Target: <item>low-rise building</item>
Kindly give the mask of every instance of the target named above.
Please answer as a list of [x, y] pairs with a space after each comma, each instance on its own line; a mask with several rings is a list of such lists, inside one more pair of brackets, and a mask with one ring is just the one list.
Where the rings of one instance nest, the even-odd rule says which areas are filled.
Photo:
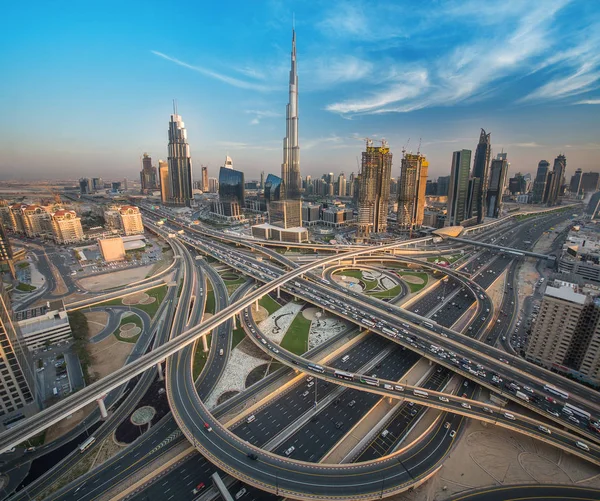
[[45, 306], [24, 310], [17, 313], [17, 321], [22, 334], [23, 339], [27, 347], [31, 350], [70, 339], [72, 336], [72, 332], [63, 300], [49, 301]]
[[52, 214], [52, 222], [53, 236], [56, 243], [61, 244], [68, 244], [81, 242], [84, 238], [81, 220], [73, 210], [65, 210], [61, 209]]
[[268, 240], [274, 240], [284, 242], [300, 243], [304, 242], [308, 242], [308, 232], [306, 228], [300, 227], [284, 228], [267, 223], [252, 226], [252, 235], [256, 238]]
[[119, 213], [121, 220], [121, 226], [125, 235], [132, 235], [144, 233], [144, 228], [142, 218], [142, 216], [138, 207], [128, 205], [119, 207]]
[[106, 262], [117, 261], [125, 259], [126, 253], [124, 245], [123, 240], [119, 235], [115, 237], [105, 238], [98, 240], [98, 246], [100, 251], [103, 258]]

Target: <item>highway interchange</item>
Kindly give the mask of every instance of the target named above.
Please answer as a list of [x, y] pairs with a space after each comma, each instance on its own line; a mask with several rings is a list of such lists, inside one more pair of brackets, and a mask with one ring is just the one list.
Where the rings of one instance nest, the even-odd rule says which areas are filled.
[[[312, 419], [308, 420], [303, 427], [290, 436], [287, 440], [280, 443], [276, 448], [272, 449], [275, 453], [283, 454], [293, 445], [300, 441], [304, 443], [309, 442], [311, 447], [302, 446], [295, 449], [292, 454], [295, 459], [300, 459], [306, 461], [317, 461], [320, 457], [319, 455], [325, 447], [319, 445], [317, 441], [312, 439], [321, 431], [328, 436], [336, 439], [333, 443], [337, 440], [336, 433], [342, 435], [347, 421], [350, 425], [354, 419], [366, 410], [385, 393], [380, 388], [376, 394], [367, 394], [360, 390], [371, 390], [374, 388], [365, 388], [364, 383], [360, 389], [342, 389], [341, 396], [338, 397], [333, 402], [323, 406], [325, 410], [320, 412], [317, 421]], [[454, 322], [454, 320], [461, 316], [473, 303], [474, 298], [478, 298], [478, 309], [474, 321], [470, 326], [472, 330], [468, 332], [474, 336], [485, 331], [484, 327], [491, 328], [492, 332], [496, 327], [492, 322], [492, 314], [486, 316], [490, 317], [483, 319], [484, 315], [479, 314], [490, 308], [493, 312], [493, 306], [489, 304], [489, 298], [484, 295], [484, 291], [497, 277], [503, 270], [514, 258], [514, 256], [499, 256], [495, 258], [491, 257], [497, 255], [492, 251], [485, 251], [479, 254], [479, 260], [485, 262], [487, 266], [479, 276], [474, 278], [474, 282], [479, 286], [474, 286], [467, 284], [463, 285], [464, 289], [456, 293], [452, 299], [453, 305], [448, 301], [446, 305], [439, 309], [433, 314], [438, 316], [433, 318], [441, 327], [436, 326], [432, 331], [449, 336], [444, 338], [437, 334], [431, 337], [440, 346], [450, 346], [450, 348], [445, 348], [445, 352], [449, 353], [454, 349], [458, 357], [462, 355], [459, 351], [462, 347], [457, 343], [453, 342], [457, 335], [448, 330], [442, 329], [441, 325], [451, 326]], [[390, 326], [395, 325], [394, 320], [395, 315], [399, 316], [400, 309], [393, 307], [382, 307], [379, 300], [367, 298], [366, 301], [369, 305], [370, 310], [378, 315], [371, 315], [372, 322], [377, 322], [373, 329], [371, 329], [386, 337], [391, 341], [385, 341], [389, 346], [390, 342], [403, 344], [428, 357], [447, 366], [455, 371], [459, 371], [468, 377], [474, 378], [472, 374], [466, 373], [459, 367], [448, 364], [446, 360], [433, 357], [427, 350], [429, 341], [421, 341], [425, 331], [413, 316], [401, 317], [409, 323], [411, 330], [411, 335], [414, 331], [419, 334], [419, 339], [412, 340], [408, 343], [403, 343], [397, 337], [388, 335], [382, 330], [386, 324]], [[298, 279], [301, 286], [286, 284], [286, 290], [311, 302], [315, 302], [321, 306], [345, 317], [349, 320], [353, 320], [351, 310], [342, 307], [354, 304], [364, 304], [365, 300], [364, 296], [359, 300], [354, 301], [354, 298], [350, 297], [343, 301], [344, 296], [333, 293], [332, 282], [327, 280], [328, 283], [322, 283], [310, 274], [304, 275], [312, 281]], [[409, 361], [414, 359], [415, 355], [407, 356], [408, 350], [404, 351], [399, 347], [393, 348], [394, 344], [390, 352], [379, 362], [380, 366], [377, 370], [379, 379], [383, 385], [383, 379], [391, 379], [390, 383], [397, 380], [402, 376], [402, 372], [408, 368], [401, 363], [402, 361], [410, 367]], [[266, 436], [261, 436], [259, 432], [269, 431], [274, 434], [275, 423], [265, 427], [265, 422], [269, 424], [268, 417], [261, 417], [257, 414], [256, 420], [251, 423], [247, 423], [243, 420], [240, 422], [238, 427], [234, 427], [237, 435], [258, 445], [263, 443], [269, 438]], [[193, 382], [190, 383], [189, 374], [185, 374], [186, 371], [177, 371], [175, 367], [182, 367], [191, 366], [191, 359], [186, 358], [192, 353], [191, 349], [186, 348], [173, 357], [178, 358], [178, 363], [167, 365], [174, 368], [172, 373], [168, 371], [167, 381], [180, 385], [179, 388], [188, 391], [190, 387], [193, 389]], [[278, 273], [284, 273], [282, 269], [263, 262], [259, 265], [263, 271], [256, 273], [251, 273], [256, 269], [250, 269], [244, 270], [240, 262], [243, 258], [248, 262], [252, 262], [252, 258], [245, 254], [237, 252], [237, 261], [226, 260], [223, 256], [222, 261], [238, 269], [242, 267], [242, 271], [246, 271], [249, 275], [259, 280], [264, 281], [271, 279]], [[440, 286], [437, 293], [424, 295], [422, 299], [412, 304], [409, 310], [421, 315], [435, 307], [439, 306], [439, 292]], [[318, 396], [318, 401], [327, 399], [327, 395], [335, 391], [336, 386], [332, 381], [340, 382], [335, 380], [333, 375], [329, 375], [330, 383], [322, 382], [315, 385], [315, 391]], [[305, 401], [310, 405], [314, 400], [314, 394], [311, 401], [312, 392], [305, 396], [306, 390], [302, 384], [297, 385], [299, 394], [294, 400], [294, 404], [288, 404], [298, 406], [300, 401]], [[384, 484], [383, 487], [380, 485], [376, 490], [383, 490], [391, 492], [398, 485], [404, 482], [400, 479], [390, 480], [391, 484], [395, 482], [396, 485], [386, 485], [387, 477], [382, 477], [377, 480], [378, 484]], [[218, 379], [222, 370], [222, 366], [219, 370], [217, 363], [213, 369], [213, 363], [209, 363], [205, 372], [202, 377], [207, 378], [213, 370], [215, 375], [211, 377], [211, 381]], [[200, 429], [198, 435], [199, 439], [205, 438], [209, 443], [218, 433], [218, 427], [214, 426], [212, 432]], [[187, 321], [178, 326], [173, 328], [172, 332], [183, 331], [187, 328], [194, 325], [201, 319], [189, 317]], [[448, 283], [442, 286], [446, 290], [441, 294], [445, 297], [450, 297], [453, 291], [459, 287], [451, 277]], [[275, 486], [271, 485], [269, 487], [275, 487], [274, 491], [285, 491], [286, 487], [285, 482], [286, 479], [275, 475]], [[506, 370], [509, 366], [512, 370], [513, 365], [519, 365], [511, 360], [511, 366], [501, 365], [497, 360], [494, 365], [490, 359], [486, 359], [486, 370], [489, 366], [500, 367], [499, 371]], [[344, 491], [353, 491], [356, 495], [361, 488], [355, 485], [346, 485], [342, 479], [343, 489], [337, 493], [342, 495]], [[363, 363], [363, 365], [351, 365], [344, 366], [344, 370], [349, 370], [357, 372], [357, 370], [368, 370], [368, 364]], [[213, 337], [213, 342], [216, 338], [224, 349], [228, 348], [227, 341], [229, 338], [226, 334]], [[211, 246], [210, 254], [218, 258], [220, 257], [220, 252], [227, 252], [226, 250], [216, 251], [219, 246], [213, 243]], [[198, 421], [202, 423], [206, 422], [213, 423], [211, 415], [207, 413]], [[244, 461], [252, 466], [248, 468], [256, 473], [256, 468], [251, 464], [253, 460], [245, 457]], [[359, 357], [353, 352], [351, 359], [356, 359], [355, 363], [367, 362]], [[219, 311], [227, 302], [226, 293], [216, 311]], [[264, 482], [272, 484], [273, 476], [263, 475]], [[364, 489], [366, 497], [375, 490], [371, 486]], [[193, 394], [189, 394], [185, 397], [190, 402], [198, 399]], [[293, 364], [294, 356], [290, 354], [286, 354], [292, 356], [286, 360], [281, 357], [282, 361], [286, 361], [289, 364]], [[426, 380], [424, 385], [428, 388], [435, 388], [440, 382], [434, 383], [430, 386]], [[223, 328], [224, 333], [231, 328], [225, 322], [219, 329]], [[497, 357], [497, 353], [493, 350], [489, 351], [482, 349], [482, 351]], [[228, 258], [233, 258], [235, 253], [229, 247]], [[310, 363], [300, 357], [294, 359], [304, 364]], [[406, 476], [414, 480], [411, 471], [405, 470]], [[217, 290], [222, 290], [222, 287], [215, 288], [215, 296], [218, 300]], [[382, 338], [373, 336], [367, 339], [375, 339], [383, 341]], [[295, 364], [306, 371], [308, 366]], [[334, 367], [340, 367], [334, 361], [329, 363]], [[356, 403], [351, 407], [347, 406], [353, 399]], [[201, 296], [196, 287], [196, 300]], [[211, 266], [207, 266], [205, 272], [210, 273]], [[597, 453], [596, 448], [592, 444], [592, 452]], [[438, 429], [436, 435], [445, 435]], [[455, 412], [464, 412], [459, 408], [455, 408]], [[211, 279], [212, 282], [219, 279], [213, 276]], [[234, 470], [234, 474], [237, 473], [241, 477], [240, 471]], [[215, 359], [227, 360], [220, 357], [212, 357]], [[447, 374], [447, 369], [442, 369], [444, 375]], [[277, 411], [278, 414], [285, 414], [285, 411]], [[392, 475], [391, 478], [403, 476], [402, 475]], [[208, 255], [207, 248], [201, 249]], [[263, 343], [257, 342], [257, 345], [263, 347]], [[319, 373], [319, 378], [323, 378], [325, 375]], [[404, 394], [407, 399], [410, 400], [409, 394]], [[260, 430], [260, 423], [262, 423], [264, 430]], [[363, 459], [368, 459], [368, 455], [360, 457]], [[256, 484], [256, 479], [254, 476], [251, 480]], [[499, 414], [493, 419], [500, 419]], [[462, 420], [462, 417], [459, 416], [455, 419]], [[279, 425], [284, 429], [285, 423]], [[211, 346], [211, 354], [215, 353]], [[480, 378], [475, 380], [481, 384]], [[406, 421], [406, 416], [402, 415], [402, 418]], [[527, 420], [523, 420], [520, 424], [524, 424]], [[339, 423], [343, 423], [340, 427], [336, 427]], [[465, 343], [461, 338], [459, 343]], [[283, 355], [280, 349], [278, 355]], [[223, 448], [223, 442], [218, 445]], [[258, 460], [260, 461], [264, 460], [262, 456]], [[474, 411], [467, 414], [472, 416]], [[430, 398], [435, 395], [431, 392]], [[396, 436], [400, 434], [393, 433], [392, 435]], [[362, 482], [363, 485], [371, 483]], [[489, 376], [487, 380], [489, 388]], [[456, 403], [464, 403], [457, 400]], [[481, 414], [484, 411], [479, 408]], [[559, 434], [553, 435], [553, 439]], [[418, 458], [412, 460], [417, 462]], [[397, 361], [394, 357], [399, 357]], [[472, 385], [474, 390], [476, 385]], [[481, 417], [486, 418], [489, 416], [482, 416]], [[310, 297], [311, 294], [316, 297]], [[479, 348], [479, 345], [473, 345]], [[435, 372], [436, 375], [441, 373]], [[339, 402], [335, 403], [338, 398]], [[444, 434], [448, 435], [449, 431]], [[187, 301], [191, 300], [187, 297]], [[372, 403], [368, 403], [369, 399]], [[277, 405], [285, 405], [281, 403]], [[304, 493], [308, 496], [309, 493]], [[370, 306], [373, 305], [372, 310]], [[191, 440], [194, 442], [195, 438]]]

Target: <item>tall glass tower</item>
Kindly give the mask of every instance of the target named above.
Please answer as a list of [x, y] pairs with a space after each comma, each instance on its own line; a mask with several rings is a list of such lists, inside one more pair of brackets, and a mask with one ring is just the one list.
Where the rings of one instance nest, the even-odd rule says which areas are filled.
[[300, 176], [300, 162], [298, 134], [298, 82], [296, 56], [296, 46], [295, 31], [293, 31], [292, 41], [291, 64], [289, 83], [289, 102], [286, 108], [286, 136], [283, 142], [283, 162], [281, 168], [281, 177], [283, 181], [283, 189], [282, 198], [293, 200], [300, 198], [301, 177]]
[[491, 144], [490, 133], [486, 133], [485, 129], [481, 129], [479, 141], [475, 153], [472, 177], [479, 179], [479, 184], [477, 188], [473, 193], [472, 208], [472, 212], [471, 216], [477, 216], [477, 223], [482, 223], [486, 213], [485, 204], [486, 203], [485, 196], [488, 185], [488, 175], [491, 152]]
[[168, 155], [169, 191], [168, 204], [174, 206], [190, 206], [192, 198], [192, 165], [189, 145], [187, 141], [187, 132], [181, 116], [177, 114], [176, 106], [174, 106], [174, 112], [170, 118], [168, 136], [169, 134]]

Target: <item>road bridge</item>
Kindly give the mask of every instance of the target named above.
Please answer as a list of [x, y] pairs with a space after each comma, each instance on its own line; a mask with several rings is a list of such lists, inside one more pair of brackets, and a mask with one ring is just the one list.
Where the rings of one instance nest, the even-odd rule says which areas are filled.
[[474, 240], [456, 237], [446, 237], [447, 240], [458, 242], [475, 246], [487, 248], [511, 254], [517, 257], [522, 256], [532, 257], [548, 261], [548, 266], [552, 266], [556, 260], [556, 256], [544, 254], [518, 249], [508, 247]]

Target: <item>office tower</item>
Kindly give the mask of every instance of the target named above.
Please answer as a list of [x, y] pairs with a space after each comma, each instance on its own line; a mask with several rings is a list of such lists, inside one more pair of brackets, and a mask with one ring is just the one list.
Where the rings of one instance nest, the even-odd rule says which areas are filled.
[[425, 195], [428, 196], [433, 196], [437, 195], [437, 182], [433, 182], [433, 181], [428, 179], [426, 184]]
[[572, 196], [576, 196], [579, 194], [580, 190], [582, 175], [582, 169], [578, 168], [580, 169], [576, 169], [575, 173], [571, 178], [569, 186], [569, 190]]
[[80, 219], [73, 210], [58, 210], [52, 214], [52, 229], [55, 242], [59, 244], [68, 244], [80, 242], [83, 240], [83, 232]]
[[392, 162], [392, 154], [389, 149], [387, 142], [383, 141], [381, 147], [373, 147], [373, 141], [369, 139], [366, 144], [366, 151], [362, 152], [362, 157], [360, 179], [358, 189], [358, 224], [360, 233], [364, 236], [368, 236], [370, 232], [377, 233], [387, 231], [387, 220]]
[[[437, 180], [437, 196], [449, 196], [449, 191], [451, 180], [451, 176], [440, 176]], [[470, 150], [462, 150], [465, 151], [469, 151], [469, 161], [470, 159]]]
[[320, 220], [321, 204], [302, 203], [302, 213], [303, 224], [306, 226], [312, 226], [318, 223]]
[[302, 226], [302, 202], [299, 198], [295, 200], [287, 200], [271, 201], [268, 205], [269, 224], [286, 229], [298, 228]]
[[[11, 244], [9, 240], [2, 220], [0, 220], [0, 265], [7, 268], [13, 278], [16, 278], [15, 267], [14, 269], [13, 253]], [[1, 278], [1, 272], [0, 275]]]
[[121, 227], [125, 234], [126, 235], [132, 235], [144, 233], [144, 229], [141, 212], [138, 207], [128, 205], [126, 206], [121, 206], [118, 211], [119, 213], [121, 223]]
[[477, 223], [482, 223], [485, 213], [485, 195], [487, 191], [488, 179], [488, 174], [491, 152], [491, 143], [490, 139], [491, 133], [486, 133], [485, 129], [481, 129], [479, 142], [475, 151], [475, 155], [474, 159], [472, 177], [479, 179], [479, 183], [474, 183], [474, 186], [477, 185], [477, 190], [473, 194], [474, 198], [471, 207], [471, 217], [477, 216]]
[[346, 196], [353, 197], [354, 182], [355, 178], [354, 172], [351, 172], [351, 173], [348, 179], [346, 189]]
[[327, 194], [329, 197], [333, 197], [335, 192], [335, 187], [334, 183], [327, 183], [327, 190], [328, 190]]
[[420, 154], [414, 154], [406, 153], [401, 160], [401, 171], [398, 188], [398, 200], [397, 221], [399, 229], [406, 230], [418, 229], [422, 226], [424, 213], [426, 184], [427, 180], [428, 164], [426, 157]]
[[591, 219], [598, 219], [600, 216], [599, 212], [600, 210], [600, 191], [596, 191], [598, 192], [593, 193], [590, 199], [586, 208], [586, 214], [590, 215]]
[[169, 205], [176, 206], [190, 206], [192, 198], [192, 165], [189, 145], [187, 141], [187, 132], [181, 116], [177, 114], [176, 106], [174, 106], [174, 112], [170, 118], [168, 135], [169, 137], [168, 152], [169, 178]]
[[490, 178], [486, 197], [487, 217], [497, 218], [501, 215], [502, 201], [502, 194], [504, 189], [505, 181], [508, 169], [508, 163], [506, 159], [506, 153], [491, 161]]
[[159, 163], [159, 173], [161, 196], [161, 204], [166, 205], [170, 197], [169, 174], [168, 162], [163, 160], [159, 160], [158, 165]]
[[103, 178], [92, 178], [92, 188], [94, 192], [100, 191], [100, 190], [104, 189], [104, 183], [102, 179]]
[[519, 171], [515, 176], [509, 179], [508, 188], [509, 192], [513, 195], [526, 193], [526, 182], [523, 175]]
[[566, 157], [560, 153], [555, 159], [552, 172], [552, 177], [548, 193], [548, 197], [546, 202], [548, 206], [558, 205], [561, 203], [563, 186], [564, 184], [564, 176], [566, 169]]
[[283, 143], [283, 162], [281, 167], [282, 191], [282, 199], [299, 199], [301, 182], [300, 179], [300, 165], [298, 125], [298, 82], [296, 58], [296, 48], [295, 29], [292, 38], [291, 65], [289, 81], [289, 101], [286, 108], [286, 136]]
[[600, 179], [600, 173], [596, 172], [588, 172], [582, 174], [581, 178], [580, 191], [586, 196], [594, 193], [598, 190]]
[[201, 181], [200, 188], [203, 193], [207, 193], [209, 191], [208, 172], [208, 167], [206, 166], [201, 166]]
[[241, 209], [245, 206], [245, 195], [244, 176], [243, 172], [235, 170], [227, 166], [227, 161], [226, 166], [220, 167], [219, 178], [219, 201], [213, 203], [212, 212], [224, 217], [238, 219], [242, 217]]
[[152, 166], [152, 160], [150, 156], [146, 153], [144, 153], [142, 159], [142, 169], [140, 173], [141, 189], [143, 193], [148, 193], [148, 192], [157, 188], [157, 172], [156, 167]]
[[337, 191], [336, 195], [340, 197], [345, 197], [346, 195], [346, 186], [347, 182], [345, 176], [345, 175], [342, 171], [338, 177], [337, 187]]
[[[260, 189], [263, 190], [264, 190], [265, 184], [265, 175], [264, 171], [261, 171], [260, 178]], [[310, 175], [308, 178], [310, 179]]]
[[111, 191], [114, 193], [116, 193], [120, 191], [121, 189], [121, 182], [117, 181], [118, 182], [111, 182]]
[[[528, 173], [522, 176], [525, 183], [525, 193], [530, 193], [532, 189], [532, 180], [531, 175], [532, 174]], [[507, 171], [510, 166], [510, 163], [507, 163]]]
[[600, 302], [598, 298], [585, 293], [575, 284], [556, 280], [546, 287], [538, 315], [525, 349], [526, 358], [543, 366], [563, 372], [569, 372], [568, 368], [594, 381], [598, 381], [600, 370]]
[[[464, 150], [455, 151], [453, 154], [449, 184], [448, 193], [447, 216], [445, 224], [448, 226], [455, 226], [459, 225], [466, 219], [468, 219], [467, 213], [468, 207], [469, 174], [471, 159], [471, 150]], [[438, 178], [438, 192], [440, 188], [440, 178]]]
[[79, 182], [80, 188], [80, 193], [83, 194], [90, 194], [92, 191], [91, 184], [91, 180], [88, 178], [80, 178]]
[[228, 156], [226, 156], [226, 159], [223, 167], [227, 169], [233, 169], [233, 165], [232, 158]]
[[33, 365], [33, 361], [21, 335], [10, 305], [10, 300], [0, 279], [0, 420], [0, 429], [5, 430], [9, 426], [26, 417], [33, 414], [36, 410], [35, 399], [35, 381]]
[[219, 183], [218, 179], [216, 178], [209, 178], [209, 192], [212, 193], [218, 193]]
[[536, 175], [533, 185], [533, 203], [537, 203], [541, 204], [546, 202], [545, 195], [547, 190], [547, 186], [549, 169], [549, 163], [545, 160], [541, 160], [538, 164]]
[[273, 174], [269, 174], [266, 179], [265, 184], [264, 192], [264, 196], [267, 202], [276, 201], [281, 200], [282, 180], [281, 178]]
[[480, 178], [470, 178], [469, 181], [467, 199], [467, 208], [465, 216], [465, 219], [470, 219], [475, 218], [476, 223], [476, 218], [477, 206], [476, 208], [477, 200], [477, 195], [480, 185]]

